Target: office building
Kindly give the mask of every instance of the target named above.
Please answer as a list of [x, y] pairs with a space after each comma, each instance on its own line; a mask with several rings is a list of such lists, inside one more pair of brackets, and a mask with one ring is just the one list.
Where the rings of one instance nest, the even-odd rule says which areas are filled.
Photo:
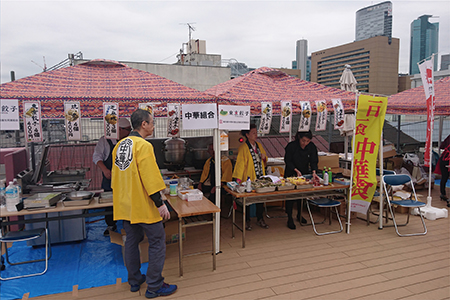
[[351, 69], [358, 83], [357, 88], [359, 91], [377, 94], [388, 95], [397, 93], [398, 89], [399, 42], [399, 38], [392, 38], [391, 43], [388, 42], [389, 37], [383, 36], [378, 36], [372, 38], [318, 51], [311, 54], [311, 81], [336, 88], [340, 88], [340, 83], [339, 81], [346, 64], [351, 65]]
[[390, 44], [392, 36], [392, 4], [389, 0], [378, 4], [369, 6], [361, 9], [356, 12], [355, 39], [355, 41], [359, 41], [377, 36], [387, 36]]
[[307, 68], [308, 53], [306, 52], [308, 51], [307, 40], [303, 39], [296, 41], [296, 63], [297, 69], [301, 70], [301, 78], [299, 79], [306, 80]]
[[[431, 23], [427, 20], [433, 16], [429, 15], [423, 15], [418, 18], [411, 23], [410, 42], [410, 59], [409, 74], [412, 75], [420, 73], [418, 67], [418, 63], [434, 54], [438, 53], [439, 27], [439, 23]], [[438, 58], [436, 54], [434, 61], [434, 71], [438, 70], [437, 69], [438, 63]]]

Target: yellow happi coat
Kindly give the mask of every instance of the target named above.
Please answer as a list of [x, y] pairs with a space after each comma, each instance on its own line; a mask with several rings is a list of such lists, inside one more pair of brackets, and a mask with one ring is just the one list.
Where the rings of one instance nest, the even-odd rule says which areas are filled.
[[[221, 170], [222, 174], [221, 178], [221, 182], [228, 182], [232, 180], [232, 164], [230, 159], [226, 156], [221, 156]], [[200, 180], [201, 183], [204, 183], [207, 179], [209, 175], [210, 169], [210, 162], [212, 158], [209, 158], [205, 163], [203, 169]]]
[[[233, 177], [238, 179], [242, 181], [246, 181], [249, 176], [251, 181], [257, 180], [256, 176], [253, 159], [248, 146], [247, 143], [243, 143], [239, 148], [235, 167], [233, 173]], [[259, 142], [256, 142], [262, 155], [267, 153]], [[263, 177], [265, 174], [266, 163], [261, 159]]]
[[131, 224], [140, 223], [152, 224], [161, 221], [162, 219], [154, 202], [149, 196], [166, 188], [156, 161], [152, 144], [140, 137], [134, 136], [130, 136], [121, 140], [115, 147], [113, 151], [112, 181], [113, 197], [113, 206], [114, 220], [128, 220]]

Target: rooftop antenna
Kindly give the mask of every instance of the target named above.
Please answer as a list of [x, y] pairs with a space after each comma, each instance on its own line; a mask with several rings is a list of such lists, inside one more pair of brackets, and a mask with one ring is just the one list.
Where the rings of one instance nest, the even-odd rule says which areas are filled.
[[[194, 22], [190, 22], [192, 23], [182, 23], [179, 25], [187, 25], [189, 30], [189, 39], [187, 44], [189, 49], [187, 49], [187, 55], [188, 53], [189, 57], [192, 52], [191, 37], [192, 39], [192, 32], [195, 31], [195, 27], [191, 26], [194, 24], [197, 24]], [[189, 60], [189, 64], [191, 64], [190, 59]]]
[[46, 65], [45, 56], [43, 56], [43, 61], [44, 65], [43, 67], [34, 61], [32, 59], [31, 62], [32, 62], [38, 66], [43, 69], [43, 72], [46, 72], [47, 68]]

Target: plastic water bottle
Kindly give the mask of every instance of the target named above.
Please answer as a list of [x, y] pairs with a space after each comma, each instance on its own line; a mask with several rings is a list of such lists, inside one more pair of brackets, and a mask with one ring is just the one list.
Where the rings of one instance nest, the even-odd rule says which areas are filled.
[[250, 177], [249, 176], [246, 182], [246, 192], [250, 193], [251, 191], [252, 193], [252, 189]]
[[326, 171], [323, 176], [324, 186], [328, 186], [329, 184], [328, 174]]
[[325, 177], [325, 173], [327, 173], [327, 169], [325, 165], [324, 168], [322, 172], [322, 179], [326, 178]]
[[17, 211], [16, 205], [19, 204], [20, 200], [17, 189], [16, 185], [15, 187], [12, 181], [10, 181], [8, 186], [5, 190], [6, 206], [7, 211]]
[[332, 183], [332, 175], [331, 166], [328, 171], [328, 177], [329, 183]]
[[18, 178], [14, 178], [13, 181], [14, 186], [17, 188], [18, 194], [20, 201], [22, 198], [22, 188], [17, 179]]

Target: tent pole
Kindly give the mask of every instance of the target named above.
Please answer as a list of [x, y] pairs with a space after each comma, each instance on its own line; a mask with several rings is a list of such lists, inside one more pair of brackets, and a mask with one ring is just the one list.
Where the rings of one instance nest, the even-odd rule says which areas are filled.
[[379, 214], [379, 224], [378, 229], [383, 229], [383, 216], [384, 200], [383, 196], [384, 186], [382, 178], [384, 172], [383, 159], [384, 161], [383, 140], [383, 132], [381, 132], [381, 137], [379, 149], [379, 165], [380, 175], [379, 175], [381, 179], [380, 182], [380, 187]]
[[443, 116], [441, 116], [443, 115], [439, 116], [439, 132], [438, 147], [438, 151], [439, 153], [438, 153], [440, 156], [440, 151], [439, 150], [442, 142], [443, 126]]
[[[214, 128], [213, 135], [214, 158], [215, 162], [215, 176], [216, 180], [215, 184], [216, 188], [215, 197], [215, 203], [217, 207], [221, 208], [221, 161], [220, 136], [218, 128]], [[216, 253], [220, 253], [220, 212], [217, 212], [215, 219], [215, 229], [216, 227], [215, 237]]]
[[398, 122], [397, 129], [397, 154], [401, 153], [399, 152], [400, 148], [400, 140], [401, 124], [401, 115], [398, 115], [398, 119], [397, 124]]
[[358, 102], [359, 92], [355, 93], [355, 106], [354, 110], [355, 116], [355, 120], [352, 139], [352, 151], [353, 155], [351, 163], [351, 169], [350, 180], [349, 191], [347, 209], [347, 226], [346, 233], [350, 235], [350, 227], [351, 207], [351, 203], [353, 184], [354, 160], [355, 139], [356, 129], [356, 120], [357, 112]]

